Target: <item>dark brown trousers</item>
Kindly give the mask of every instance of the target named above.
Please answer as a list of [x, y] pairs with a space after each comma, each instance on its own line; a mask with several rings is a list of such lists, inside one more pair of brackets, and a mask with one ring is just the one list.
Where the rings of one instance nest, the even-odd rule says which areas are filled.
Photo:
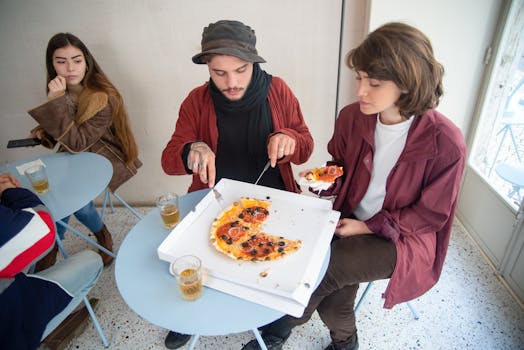
[[392, 274], [396, 263], [396, 249], [394, 243], [390, 241], [371, 234], [367, 234], [334, 240], [331, 245], [331, 255], [329, 264], [326, 274], [318, 287], [312, 295], [302, 317], [296, 318], [289, 316], [284, 317], [285, 321], [293, 325], [303, 324], [309, 320], [316, 309], [321, 319], [329, 329], [333, 343], [340, 346], [344, 346], [348, 344], [356, 333], [354, 306], [359, 283], [389, 278]]

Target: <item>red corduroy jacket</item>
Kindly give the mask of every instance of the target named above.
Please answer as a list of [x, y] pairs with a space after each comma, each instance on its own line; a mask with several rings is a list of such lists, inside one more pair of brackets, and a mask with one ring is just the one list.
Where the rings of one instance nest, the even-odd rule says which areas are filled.
[[[216, 116], [212, 99], [208, 91], [208, 82], [192, 90], [181, 105], [175, 131], [162, 153], [161, 164], [166, 174], [173, 175], [183, 175], [187, 174], [182, 158], [182, 152], [185, 144], [197, 141], [204, 141], [216, 154], [218, 135]], [[295, 139], [296, 145], [294, 154], [287, 156], [277, 163], [287, 191], [299, 193], [300, 189], [294, 178], [290, 163], [301, 164], [307, 161], [313, 150], [313, 139], [304, 120], [298, 101], [290, 89], [283, 80], [273, 76], [268, 95], [269, 106], [271, 110], [274, 129], [274, 133], [283, 133]], [[208, 184], [201, 182], [197, 173], [194, 177], [188, 191], [189, 192], [207, 188]]]

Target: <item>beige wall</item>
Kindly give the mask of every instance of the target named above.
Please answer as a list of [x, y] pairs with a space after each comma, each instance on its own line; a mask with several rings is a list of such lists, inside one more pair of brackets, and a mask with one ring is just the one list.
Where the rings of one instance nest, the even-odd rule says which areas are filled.
[[[303, 113], [315, 140], [315, 150], [309, 163], [294, 170], [321, 164], [327, 159], [326, 145], [332, 133], [336, 110], [355, 100], [355, 76], [343, 65], [340, 70], [341, 77], [338, 107], [336, 101], [341, 0], [243, 0], [190, 1], [176, 0], [135, 1], [119, 0], [46, 0], [0, 0], [0, 90], [0, 160], [12, 161], [47, 152], [41, 148], [8, 150], [4, 147], [9, 139], [25, 137], [35, 124], [25, 111], [43, 102], [45, 85], [44, 50], [50, 36], [59, 31], [69, 31], [79, 36], [89, 47], [103, 68], [123, 94], [139, 146], [144, 165], [139, 174], [121, 188], [118, 192], [131, 203], [149, 203], [156, 194], [167, 189], [183, 193], [188, 188], [189, 176], [170, 177], [164, 174], [160, 166], [160, 154], [174, 128], [180, 104], [190, 90], [208, 79], [206, 67], [192, 64], [190, 57], [198, 51], [203, 26], [220, 19], [238, 19], [252, 26], [257, 32], [259, 53], [268, 61], [263, 66], [269, 73], [283, 77], [300, 100]], [[482, 71], [482, 57], [492, 30], [492, 22], [499, 5], [497, 0], [395, 0], [346, 0], [342, 55], [363, 39], [368, 30], [388, 21], [401, 20], [417, 26], [425, 32], [433, 42], [436, 54], [446, 68], [445, 86], [446, 94], [439, 108], [465, 132], [471, 120]]]
[[193, 64], [190, 57], [199, 51], [202, 28], [211, 22], [221, 19], [238, 19], [253, 27], [257, 34], [259, 54], [268, 61], [262, 67], [271, 74], [281, 76], [289, 84], [301, 103], [302, 111], [316, 141], [316, 148], [308, 166], [323, 163], [327, 157], [325, 145], [331, 135], [335, 114], [335, 105], [341, 1], [309, 0], [262, 1], [250, 0], [191, 1], [173, 0], [138, 1], [64, 0], [0, 0], [0, 41], [2, 45], [0, 65], [0, 104], [2, 108], [0, 112], [0, 158], [11, 161], [46, 152], [40, 148], [5, 150], [8, 139], [25, 137], [35, 124], [25, 111], [45, 101], [44, 51], [49, 37], [59, 31], [69, 31], [80, 37], [90, 49], [102, 67], [124, 96], [144, 165], [139, 174], [121, 188], [118, 193], [131, 202], [149, 202], [157, 193], [170, 189], [184, 194], [189, 182], [189, 176], [166, 176], [160, 167], [160, 155], [174, 128], [180, 104], [190, 90], [208, 79], [207, 67]]
[[383, 0], [370, 0], [369, 28], [372, 30], [384, 23], [391, 21], [401, 21], [416, 26], [426, 34], [431, 40], [436, 57], [445, 66], [444, 87], [444, 96], [438, 109], [457, 124], [462, 130], [465, 135], [472, 120], [484, 68], [483, 61], [486, 49], [490, 44], [501, 4], [501, 0], [443, 0], [435, 1], [397, 0], [393, 1]]

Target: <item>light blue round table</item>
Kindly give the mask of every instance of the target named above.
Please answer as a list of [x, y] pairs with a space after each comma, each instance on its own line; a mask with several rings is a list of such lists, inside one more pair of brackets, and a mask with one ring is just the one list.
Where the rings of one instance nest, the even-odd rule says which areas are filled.
[[504, 180], [508, 182], [512, 185], [512, 189], [507, 194], [508, 198], [512, 199], [516, 194], [517, 205], [520, 205], [522, 198], [520, 192], [524, 184], [524, 167], [522, 164], [502, 163], [497, 165], [495, 169], [497, 174]]
[[11, 163], [1, 169], [0, 172], [10, 172], [19, 179], [23, 187], [33, 190], [31, 185], [26, 177], [19, 174], [16, 168], [16, 166], [39, 159], [43, 161], [46, 166], [46, 171], [49, 179], [50, 191], [45, 194], [37, 194], [51, 212], [55, 220], [60, 220], [70, 215], [83, 207], [105, 190], [112, 176], [112, 167], [109, 161], [104, 157], [94, 153], [85, 152], [74, 154], [60, 152], [22, 160]]
[[[20, 182], [22, 187], [33, 190], [32, 186], [27, 178], [19, 173], [16, 167], [26, 163], [40, 159], [45, 164], [50, 188], [46, 194], [37, 194], [49, 210], [56, 223], [63, 226], [71, 232], [101, 250], [113, 256], [115, 255], [90, 238], [61, 220], [81, 209], [105, 190], [111, 179], [113, 171], [111, 163], [104, 157], [95, 153], [85, 152], [74, 154], [59, 152], [30, 158], [10, 163], [0, 169], [0, 173], [8, 172], [15, 176]], [[67, 255], [61, 244], [60, 240], [56, 240], [63, 254]]]
[[[281, 317], [283, 313], [255, 303], [209, 288], [205, 286], [201, 297], [195, 301], [185, 301], [180, 297], [175, 278], [168, 272], [169, 264], [165, 261], [160, 260], [157, 254], [157, 248], [171, 231], [164, 228], [158, 209], [155, 208], [133, 227], [120, 246], [116, 261], [115, 270], [116, 284], [123, 298], [130, 308], [150, 323], [173, 331], [193, 335], [188, 349], [193, 348], [200, 335], [224, 335], [252, 330], [263, 349], [266, 349], [257, 328]], [[181, 196], [179, 200], [181, 217], [185, 216], [206, 194], [210, 190], [202, 190]], [[328, 252], [319, 279], [325, 274], [329, 260]]]

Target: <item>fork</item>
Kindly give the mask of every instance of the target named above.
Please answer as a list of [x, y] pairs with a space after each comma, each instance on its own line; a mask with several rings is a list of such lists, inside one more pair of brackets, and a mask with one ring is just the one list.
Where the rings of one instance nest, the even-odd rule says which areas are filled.
[[215, 196], [215, 198], [219, 203], [223, 203], [223, 197], [221, 193], [214, 187], [213, 186], [212, 190]]

